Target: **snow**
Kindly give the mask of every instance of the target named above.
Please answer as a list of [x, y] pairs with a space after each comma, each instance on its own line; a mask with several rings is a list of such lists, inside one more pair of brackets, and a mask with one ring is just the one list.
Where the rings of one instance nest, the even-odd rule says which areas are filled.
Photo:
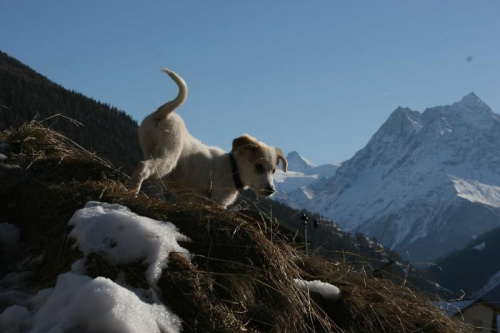
[[416, 117], [409, 112], [410, 113], [406, 113], [407, 118], [414, 130], [417, 132], [421, 131], [424, 127], [418, 117]]
[[108, 279], [102, 277], [92, 278], [68, 272], [59, 276], [55, 287], [51, 293], [33, 317], [33, 333], [54, 331], [59, 332], [71, 331], [100, 332], [180, 332], [180, 320], [164, 306], [159, 304], [148, 304], [143, 301], [132, 291], [127, 289]]
[[300, 288], [308, 290], [309, 292], [316, 293], [320, 294], [324, 299], [331, 301], [337, 301], [340, 297], [340, 289], [334, 285], [318, 280], [311, 281], [307, 281], [300, 279], [294, 279], [294, 281]]
[[305, 173], [307, 175], [317, 175], [321, 177], [329, 178], [334, 176], [337, 170], [341, 165], [340, 163], [328, 163], [330, 164], [325, 164], [314, 167], [311, 168], [306, 170]]
[[7, 155], [5, 155], [6, 152], [10, 150], [10, 145], [9, 145], [6, 143], [0, 143], [0, 162], [4, 161], [8, 159]]
[[499, 285], [500, 285], [500, 271], [498, 271], [490, 277], [488, 281], [481, 289], [474, 293], [473, 297], [479, 298], [483, 296], [485, 294], [494, 289]]
[[[96, 202], [89, 202], [84, 208], [77, 211], [68, 223], [73, 229], [70, 236], [76, 239], [76, 246], [84, 253], [84, 258], [75, 262], [72, 266], [72, 271], [59, 275], [54, 288], [41, 290], [34, 296], [15, 290], [0, 293], [0, 304], [3, 308], [8, 306], [0, 315], [0, 332], [66, 332], [70, 331], [101, 332], [160, 332], [167, 333], [181, 332], [181, 320], [159, 300], [156, 284], [161, 273], [168, 263], [168, 254], [173, 251], [180, 253], [189, 258], [189, 252], [177, 243], [189, 239], [182, 235], [172, 223], [159, 221], [137, 215], [122, 205]], [[84, 261], [88, 254], [94, 251], [98, 252], [113, 264], [124, 264], [142, 261], [148, 265], [145, 277], [149, 284], [149, 289], [132, 288], [126, 284], [122, 272], [115, 281], [102, 277], [92, 278], [86, 275]], [[19, 237], [19, 230], [2, 224], [1, 229], [9, 232], [1, 234], [5, 240], [0, 243], [10, 248]], [[14, 283], [31, 272], [20, 272], [10, 276], [10, 281], [3, 279], [2, 283]], [[164, 299], [168, 299], [168, 295], [162, 295]]]
[[291, 151], [293, 152], [288, 153], [286, 157], [288, 163], [289, 169], [300, 172], [303, 172], [308, 169], [311, 168], [315, 167], [316, 165], [307, 159], [302, 156], [297, 152], [295, 151]]
[[478, 181], [461, 179], [459, 178], [454, 178], [452, 181], [458, 196], [471, 202], [476, 203], [480, 203], [492, 207], [496, 208], [500, 208], [500, 187], [492, 185], [484, 184]]
[[28, 309], [22, 306], [17, 305], [13, 305], [4, 311], [0, 316], [0, 331], [6, 333], [12, 333], [23, 332], [28, 331], [28, 322], [29, 313]]
[[167, 266], [169, 252], [181, 253], [187, 256], [188, 252], [179, 245], [177, 241], [188, 241], [188, 238], [178, 232], [176, 227], [172, 223], [158, 221], [138, 215], [130, 211], [127, 207], [116, 204], [111, 204], [95, 202], [88, 202], [84, 209], [78, 210], [67, 224], [74, 227], [69, 235], [77, 240], [76, 245], [85, 256], [93, 252], [102, 252], [111, 263], [118, 265], [128, 262], [135, 262], [140, 260], [149, 265], [147, 272], [147, 279], [149, 283], [154, 283], [160, 276], [162, 269]]
[[314, 193], [311, 191], [305, 186], [301, 186], [300, 189], [305, 196], [310, 200], [312, 200], [314, 197]]
[[274, 181], [278, 186], [282, 186], [282, 188], [286, 188], [290, 190], [294, 189], [301, 185], [308, 184], [318, 179], [318, 175], [306, 175], [306, 173], [289, 170], [286, 173], [278, 169], [274, 176]]
[[434, 302], [434, 305], [440, 309], [444, 312], [450, 317], [454, 316], [458, 313], [469, 307], [471, 305], [477, 300], [474, 299], [471, 299], [467, 300], [463, 300], [450, 302], [446, 301], [440, 301]]
[[278, 192], [272, 197], [275, 200], [283, 202], [291, 206], [296, 206], [297, 197], [301, 198], [303, 195], [308, 200], [312, 200], [314, 196], [314, 192], [308, 189], [302, 190], [322, 181], [325, 179], [333, 177], [340, 166], [340, 164], [331, 163], [317, 166], [313, 163], [296, 152], [292, 152], [287, 155], [288, 165], [288, 169], [286, 173], [278, 169], [274, 177], [274, 181]]
[[486, 245], [486, 242], [483, 241], [483, 242], [473, 247], [474, 250], [476, 250], [480, 251], [484, 249], [485, 249]]

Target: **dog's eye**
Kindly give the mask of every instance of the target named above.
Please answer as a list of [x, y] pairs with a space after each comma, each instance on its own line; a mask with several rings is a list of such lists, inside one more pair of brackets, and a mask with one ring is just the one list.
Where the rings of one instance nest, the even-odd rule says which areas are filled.
[[276, 168], [273, 168], [272, 173], [274, 174], [276, 172]]
[[264, 166], [261, 164], [256, 164], [255, 167], [257, 172], [262, 173], [264, 172]]

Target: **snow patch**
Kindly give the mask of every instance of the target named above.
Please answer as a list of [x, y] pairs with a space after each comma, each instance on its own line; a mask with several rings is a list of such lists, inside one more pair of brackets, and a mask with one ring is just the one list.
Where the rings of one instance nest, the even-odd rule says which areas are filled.
[[28, 331], [28, 326], [26, 322], [29, 316], [29, 311], [24, 306], [14, 305], [5, 310], [0, 316], [0, 331], [6, 333], [16, 333]]
[[286, 173], [281, 170], [277, 170], [274, 176], [274, 181], [278, 183], [291, 182], [303, 182], [305, 181], [301, 179], [306, 179], [305, 182], [311, 182], [317, 179], [317, 175], [305, 175], [305, 173], [301, 172], [294, 171], [288, 170]]
[[305, 196], [308, 200], [312, 200], [314, 197], [314, 195], [312, 191], [308, 189], [309, 188], [305, 186], [301, 186], [300, 189]]
[[473, 247], [474, 250], [478, 250], [479, 251], [483, 250], [486, 246], [486, 243], [484, 242], [481, 243]]
[[307, 159], [302, 156], [297, 152], [295, 151], [291, 151], [293, 152], [288, 153], [286, 157], [286, 158], [288, 162], [289, 169], [294, 171], [303, 172], [308, 169], [311, 168], [315, 167], [316, 165]]
[[422, 124], [419, 119], [407, 113], [406, 115], [408, 120], [410, 121], [410, 123], [415, 131], [418, 132], [422, 130], [424, 126]]
[[180, 246], [177, 242], [190, 240], [185, 236], [180, 234], [175, 226], [169, 222], [162, 222], [135, 214], [128, 208], [121, 205], [96, 202], [88, 202], [84, 208], [77, 211], [70, 220], [68, 224], [74, 227], [69, 235], [77, 240], [76, 245], [85, 256], [93, 252], [100, 252], [112, 263], [118, 265], [138, 261], [142, 261], [149, 265], [146, 274], [147, 279], [150, 284], [154, 284], [160, 277], [162, 269], [167, 266], [169, 253], [174, 252], [181, 253], [188, 256], [188, 251]]
[[334, 285], [317, 280], [311, 281], [307, 281], [300, 279], [293, 279], [296, 285], [303, 289], [308, 290], [309, 292], [321, 294], [324, 299], [332, 301], [337, 301], [340, 297], [340, 289]]
[[[141, 260], [149, 265], [145, 274], [150, 286], [149, 290], [129, 287], [126, 283], [122, 272], [115, 281], [102, 277], [93, 278], [86, 276], [84, 258], [77, 261], [71, 266], [76, 270], [59, 275], [54, 288], [41, 290], [34, 296], [15, 290], [0, 293], [0, 306], [7, 307], [0, 315], [0, 332], [31, 332], [35, 333], [48, 332], [147, 332], [170, 333], [181, 332], [181, 320], [161, 302], [155, 290], [157, 280], [160, 276], [162, 269], [166, 267], [169, 253], [173, 251], [180, 252], [189, 258], [189, 253], [178, 244], [178, 240], [189, 240], [186, 236], [179, 233], [173, 224], [154, 220], [138, 215], [121, 205], [96, 202], [89, 202], [84, 208], [77, 211], [68, 223], [74, 227], [70, 235], [77, 240], [76, 245], [85, 255], [97, 251], [115, 264], [126, 264]], [[19, 234], [12, 227], [3, 225], [1, 228], [12, 231], [8, 240]], [[26, 272], [22, 272], [9, 279], [15, 282], [21, 280]]]
[[471, 202], [475, 203], [479, 203], [493, 207], [500, 208], [500, 187], [497, 186], [484, 184], [474, 180], [468, 180], [457, 178], [453, 178], [452, 181], [453, 184], [458, 196]]
[[440, 309], [444, 312], [450, 317], [454, 317], [455, 315], [468, 307], [473, 304], [476, 300], [475, 299], [472, 299], [468, 300], [463, 300], [451, 302], [444, 301], [440, 301], [434, 302], [434, 305]]
[[92, 278], [68, 272], [59, 276], [55, 287], [49, 296], [39, 309], [33, 318], [33, 332], [66, 331], [103, 332], [180, 332], [180, 320], [160, 304], [149, 304], [144, 302], [133, 292], [103, 277]]
[[499, 285], [500, 285], [500, 271], [498, 271], [498, 272], [492, 275], [489, 279], [485, 286], [484, 286], [478, 291], [474, 293], [473, 297], [477, 298], [481, 298], [482, 296], [495, 288]]
[[7, 160], [8, 158], [6, 154], [11, 149], [9, 144], [5, 143], [0, 143], [0, 162]]

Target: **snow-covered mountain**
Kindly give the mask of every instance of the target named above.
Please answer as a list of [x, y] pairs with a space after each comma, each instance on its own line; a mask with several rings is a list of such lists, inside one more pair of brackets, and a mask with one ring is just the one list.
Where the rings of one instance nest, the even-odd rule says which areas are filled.
[[494, 228], [500, 226], [500, 115], [496, 114], [481, 100], [473, 92], [453, 105], [429, 108], [422, 113], [405, 108], [396, 109], [363, 149], [356, 153], [354, 157], [341, 165], [335, 176], [323, 182], [315, 182], [301, 189], [302, 196], [288, 194], [288, 199], [294, 199], [294, 205], [318, 212], [334, 220], [345, 230], [363, 232], [375, 237], [385, 245], [401, 253], [413, 262], [429, 262], [449, 252], [461, 248], [476, 236]]
[[341, 164], [324, 164], [318, 166], [302, 156], [297, 152], [294, 151], [287, 154], [286, 158], [288, 162], [288, 171], [285, 173], [278, 169], [275, 178], [275, 183], [277, 191], [273, 198], [277, 200], [285, 203], [293, 207], [296, 206], [294, 203], [301, 200], [303, 195], [307, 197], [308, 193], [307, 186], [323, 182], [334, 175]]
[[288, 162], [288, 165], [289, 169], [295, 171], [300, 172], [304, 172], [308, 170], [309, 169], [316, 167], [316, 165], [307, 159], [301, 156], [298, 152], [294, 151], [289, 153], [288, 153], [286, 157]]

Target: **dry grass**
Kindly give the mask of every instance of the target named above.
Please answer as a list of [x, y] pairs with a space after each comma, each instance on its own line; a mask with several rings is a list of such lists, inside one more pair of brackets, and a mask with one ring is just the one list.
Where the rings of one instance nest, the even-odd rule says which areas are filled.
[[[67, 236], [69, 231], [67, 222], [75, 210], [82, 207], [89, 199], [123, 204], [139, 214], [164, 221], [171, 221], [193, 241], [182, 244], [195, 256], [191, 262], [174, 253], [158, 284], [164, 295], [165, 301], [183, 321], [184, 330], [188, 332], [235, 332], [244, 330], [254, 332], [465, 332], [468, 328], [450, 319], [432, 306], [426, 298], [405, 287], [398, 286], [387, 280], [376, 279], [362, 270], [355, 269], [344, 262], [332, 262], [317, 258], [307, 258], [284, 240], [275, 224], [246, 214], [224, 210], [209, 204], [174, 204], [148, 198], [142, 194], [136, 198], [123, 184], [128, 178], [115, 169], [106, 161], [76, 145], [58, 133], [45, 128], [34, 121], [17, 129], [0, 133], [0, 142], [8, 142], [13, 148], [7, 162], [10, 166], [0, 164], [0, 180], [15, 174], [18, 181], [11, 181], [7, 187], [0, 187], [0, 217], [18, 224], [21, 228], [24, 240], [31, 245], [30, 251], [45, 254], [45, 260], [33, 283], [44, 286], [53, 284], [58, 274], [65, 272], [80, 254], [73, 250]], [[97, 253], [88, 259], [87, 268], [92, 276], [116, 277], [118, 271], [125, 271], [129, 283], [140, 286], [144, 284], [144, 266], [139, 263], [115, 267]], [[342, 291], [342, 299], [334, 304], [312, 297], [295, 285], [293, 279], [299, 277], [306, 279], [318, 279], [337, 285]], [[11, 168], [16, 163], [20, 168]]]

